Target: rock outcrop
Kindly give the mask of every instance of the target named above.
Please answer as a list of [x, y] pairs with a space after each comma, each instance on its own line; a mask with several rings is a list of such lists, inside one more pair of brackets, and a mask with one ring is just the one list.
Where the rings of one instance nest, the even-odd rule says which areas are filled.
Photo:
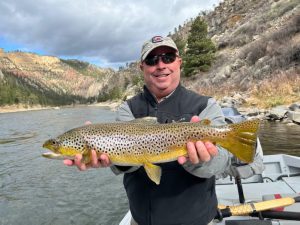
[[[216, 60], [209, 72], [199, 72], [194, 78], [185, 80], [186, 85], [196, 91], [210, 95], [216, 96], [222, 101], [223, 96], [232, 96], [237, 93], [249, 96], [244, 103], [253, 106], [264, 108], [282, 104], [288, 104], [299, 101], [300, 71], [300, 3], [298, 0], [223, 0], [212, 12], [202, 12], [198, 15], [207, 21], [209, 29], [209, 35], [215, 43], [218, 49], [216, 56]], [[192, 21], [188, 21], [182, 26], [180, 26], [172, 36], [186, 40]]]

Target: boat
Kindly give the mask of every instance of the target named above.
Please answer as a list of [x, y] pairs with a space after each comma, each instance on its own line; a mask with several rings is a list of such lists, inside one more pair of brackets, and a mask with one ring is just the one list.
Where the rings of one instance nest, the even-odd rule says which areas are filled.
[[[228, 176], [224, 178], [216, 180], [216, 191], [219, 207], [219, 212], [214, 221], [216, 225], [300, 225], [300, 157], [284, 154], [277, 154], [275, 155], [264, 155], [263, 158], [264, 169], [261, 174], [256, 174], [246, 179], [236, 177]], [[245, 120], [248, 118], [243, 115], [234, 107], [223, 107], [222, 110], [227, 123], [237, 123]], [[255, 204], [261, 204], [266, 208], [274, 206], [279, 204], [280, 207], [264, 210], [260, 212], [253, 210], [245, 216], [232, 216], [230, 209], [236, 207], [243, 208], [243, 206], [249, 206], [248, 208], [255, 208]], [[131, 217], [129, 210], [118, 225], [130, 225]], [[257, 153], [262, 156], [263, 154], [262, 148], [258, 138], [257, 143]], [[291, 201], [287, 207], [281, 207], [287, 202], [281, 203], [286, 200]]]
[[[290, 198], [295, 198], [298, 200], [295, 203], [285, 207], [277, 207], [274, 209], [263, 211], [260, 213], [252, 213], [246, 216], [232, 216], [221, 218], [217, 214], [218, 219], [215, 220], [215, 224], [218, 225], [261, 224], [280, 225], [300, 225], [300, 204], [299, 200], [300, 192], [300, 157], [283, 154], [278, 154], [274, 155], [265, 155], [263, 158], [265, 169], [262, 174], [256, 175], [246, 179], [241, 179], [240, 184], [237, 179], [229, 176], [223, 179], [218, 179], [216, 182], [216, 191], [219, 205], [230, 206], [228, 207], [243, 205], [251, 203], [266, 202], [273, 199]], [[129, 210], [118, 225], [130, 225], [131, 215]]]

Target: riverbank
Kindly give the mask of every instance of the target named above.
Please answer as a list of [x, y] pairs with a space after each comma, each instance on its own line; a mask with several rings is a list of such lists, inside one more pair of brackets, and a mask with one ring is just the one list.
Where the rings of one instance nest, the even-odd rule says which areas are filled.
[[44, 106], [38, 105], [34, 105], [29, 107], [29, 106], [19, 104], [17, 105], [9, 105], [1, 106], [0, 109], [0, 113], [5, 113], [20, 112], [27, 111], [40, 110], [49, 109], [58, 108], [56, 107]]
[[105, 102], [101, 102], [93, 104], [88, 105], [88, 106], [93, 107], [93, 106], [96, 107], [108, 107], [110, 110], [115, 111], [122, 102], [120, 101], [107, 101]]
[[11, 105], [0, 106], [0, 114], [3, 113], [23, 112], [24, 111], [42, 110], [49, 109], [57, 109], [71, 107], [83, 106], [94, 107], [106, 107], [113, 111], [117, 110], [115, 109], [122, 103], [119, 101], [109, 101], [105, 102], [102, 102], [93, 104], [85, 105], [72, 105], [60, 106], [52, 107], [54, 106], [49, 106], [35, 105], [31, 106], [19, 104]]
[[[238, 111], [243, 115], [250, 117], [254, 117], [259, 118], [264, 120], [279, 121], [286, 123], [295, 123], [300, 124], [300, 103], [295, 103], [288, 106], [286, 105], [278, 106], [271, 109], [260, 109], [253, 107], [237, 107]], [[3, 113], [19, 112], [26, 111], [38, 110], [53, 109], [67, 108], [74, 107], [103, 107], [107, 108], [112, 111], [115, 111], [121, 103], [121, 101], [108, 101], [86, 105], [69, 105], [57, 107], [46, 106], [36, 105], [29, 107], [25, 105], [14, 105], [4, 106], [0, 107], [0, 114]], [[229, 105], [221, 101], [221, 107], [229, 107]]]

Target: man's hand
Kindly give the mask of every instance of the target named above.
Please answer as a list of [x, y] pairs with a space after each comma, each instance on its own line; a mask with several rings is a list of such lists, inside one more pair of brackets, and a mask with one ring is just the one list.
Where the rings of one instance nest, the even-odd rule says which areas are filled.
[[[210, 161], [212, 157], [217, 155], [218, 153], [217, 147], [213, 144], [210, 142], [206, 142], [199, 141], [195, 142], [188, 142], [187, 145], [188, 157], [182, 156], [178, 157], [178, 162], [179, 164], [183, 164], [189, 160], [192, 164], [196, 164], [200, 162], [205, 162]], [[198, 116], [194, 116], [191, 118], [191, 122], [199, 122], [200, 120]]]
[[82, 157], [81, 153], [76, 155], [74, 160], [70, 160], [68, 159], [64, 160], [64, 164], [68, 166], [77, 166], [78, 169], [82, 171], [86, 170], [90, 168], [108, 167], [112, 164], [111, 163], [108, 156], [106, 154], [102, 154], [98, 157], [96, 152], [95, 150], [91, 150], [91, 162], [87, 164], [81, 163]]

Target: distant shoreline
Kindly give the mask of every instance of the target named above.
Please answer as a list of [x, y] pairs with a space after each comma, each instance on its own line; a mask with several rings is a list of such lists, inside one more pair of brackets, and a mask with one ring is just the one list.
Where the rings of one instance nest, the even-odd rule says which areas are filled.
[[104, 107], [108, 107], [112, 110], [115, 111], [117, 108], [122, 102], [123, 101], [108, 101], [104, 102], [101, 102], [93, 104], [87, 105], [88, 106]]
[[0, 106], [0, 114], [5, 113], [23, 112], [28, 111], [44, 110], [51, 109], [57, 109], [64, 108], [81, 106], [92, 107], [107, 107], [112, 110], [114, 111], [121, 103], [120, 101], [106, 101], [108, 102], [103, 102], [92, 104], [82, 104], [74, 105], [54, 106], [48, 106], [34, 105], [30, 107], [25, 105], [17, 104], [19, 105], [10, 105]]
[[10, 113], [17, 112], [32, 111], [48, 109], [52, 109], [56, 107], [44, 106], [38, 105], [34, 105], [31, 107], [23, 105], [19, 104], [21, 105], [10, 105], [0, 106], [0, 114], [3, 113]]

